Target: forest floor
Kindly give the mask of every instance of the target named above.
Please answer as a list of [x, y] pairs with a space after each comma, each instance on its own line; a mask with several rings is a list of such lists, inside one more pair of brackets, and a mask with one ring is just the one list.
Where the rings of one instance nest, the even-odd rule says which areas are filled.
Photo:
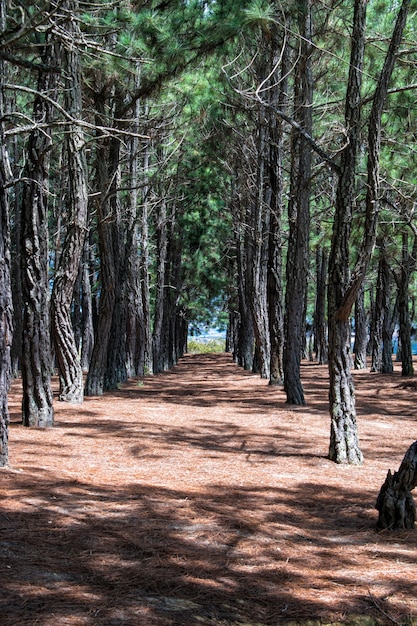
[[171, 372], [130, 382], [120, 389], [76, 406], [55, 402], [55, 427], [47, 430], [23, 428], [20, 424], [20, 385], [15, 380], [11, 394], [10, 467], [0, 471], [0, 626], [126, 625], [133, 626], [255, 626], [281, 624], [417, 624], [417, 530], [377, 533], [375, 501], [388, 469], [396, 470], [409, 446], [417, 437], [416, 382], [401, 378], [399, 370], [389, 377], [364, 371], [355, 372], [359, 432], [366, 463], [359, 467], [335, 465], [327, 459], [329, 434], [327, 367], [305, 362], [301, 366], [307, 404], [301, 407], [286, 405], [283, 389], [270, 387], [257, 376], [239, 369], [228, 354], [186, 355]]

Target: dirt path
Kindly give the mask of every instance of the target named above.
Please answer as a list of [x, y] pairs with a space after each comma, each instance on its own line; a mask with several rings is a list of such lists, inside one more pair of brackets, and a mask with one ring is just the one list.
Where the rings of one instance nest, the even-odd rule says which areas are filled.
[[102, 398], [88, 398], [78, 407], [56, 402], [56, 426], [48, 431], [24, 429], [19, 423], [20, 389], [15, 382], [11, 399], [10, 468], [0, 472], [0, 622], [1, 626], [122, 625], [136, 626], [195, 625], [268, 625], [306, 620], [349, 622], [359, 615], [364, 623], [417, 624], [417, 531], [376, 534], [374, 502], [388, 468], [397, 469], [408, 446], [416, 439], [416, 388], [405, 388], [398, 373], [385, 377], [367, 372], [356, 372], [357, 398], [361, 443], [367, 461], [361, 468], [337, 466], [326, 459], [329, 435], [326, 367], [303, 363], [303, 377], [308, 405], [303, 407], [286, 406], [283, 391], [236, 367], [228, 355], [187, 355], [172, 372], [131, 383]]

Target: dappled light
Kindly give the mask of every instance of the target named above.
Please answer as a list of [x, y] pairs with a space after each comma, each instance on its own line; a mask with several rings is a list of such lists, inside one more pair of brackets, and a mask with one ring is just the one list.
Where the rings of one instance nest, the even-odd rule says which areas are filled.
[[307, 405], [300, 407], [286, 405], [284, 391], [233, 365], [230, 355], [187, 355], [171, 372], [130, 381], [120, 389], [76, 406], [55, 402], [56, 426], [50, 430], [26, 429], [19, 425], [20, 388], [16, 380], [11, 396], [10, 468], [1, 470], [1, 544], [2, 556], [0, 604], [2, 626], [33, 625], [129, 624], [133, 626], [275, 624], [287, 621], [347, 622], [359, 617], [374, 622], [404, 623], [417, 615], [417, 585], [415, 581], [416, 531], [377, 533], [375, 500], [388, 468], [396, 468], [412, 438], [415, 425], [415, 395], [402, 387], [398, 372], [389, 377], [360, 372], [356, 377], [359, 428], [366, 462], [362, 467], [336, 465], [327, 459], [329, 421], [326, 409], [327, 368], [305, 362], [301, 367]]

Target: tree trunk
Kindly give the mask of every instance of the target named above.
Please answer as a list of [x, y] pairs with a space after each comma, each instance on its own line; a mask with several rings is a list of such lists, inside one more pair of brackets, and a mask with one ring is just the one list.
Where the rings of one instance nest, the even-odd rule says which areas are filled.
[[382, 113], [397, 53], [405, 26], [410, 0], [403, 0], [393, 32], [389, 47], [375, 92], [370, 114], [368, 132], [368, 155], [366, 209], [363, 239], [354, 271], [349, 279], [349, 249], [352, 211], [353, 207], [360, 105], [360, 91], [362, 76], [366, 7], [366, 0], [355, 0], [354, 23], [345, 118], [348, 142], [342, 154], [341, 168], [337, 192], [330, 261], [329, 292], [329, 361], [331, 430], [329, 452], [330, 459], [340, 463], [360, 463], [363, 459], [357, 432], [354, 390], [349, 352], [350, 348], [349, 316], [365, 276], [371, 254], [375, 244], [378, 212], [380, 136]]
[[326, 316], [325, 314], [326, 310], [327, 274], [328, 266], [326, 249], [317, 248], [317, 288], [315, 312], [314, 327], [316, 346], [316, 359], [319, 364], [327, 363], [328, 357], [327, 331]]
[[[48, 202], [49, 164], [52, 141], [49, 126], [53, 118], [53, 106], [50, 100], [43, 99], [42, 94], [46, 94], [51, 100], [56, 96], [57, 77], [55, 73], [39, 69], [37, 94], [34, 98], [33, 119], [44, 127], [32, 130], [28, 142], [22, 199], [21, 244], [22, 260], [22, 290], [24, 301], [22, 371], [23, 394], [22, 413], [24, 426], [45, 427], [52, 426], [54, 421], [53, 400], [51, 385], [51, 359], [48, 258]], [[42, 52], [42, 61], [45, 66], [57, 66], [59, 51], [46, 34]]]
[[[66, 138], [68, 177], [67, 204], [67, 228], [53, 287], [51, 312], [52, 332], [55, 348], [60, 383], [59, 400], [78, 404], [83, 401], [83, 374], [71, 317], [71, 307], [73, 299], [74, 287], [79, 276], [87, 226], [88, 204], [87, 179], [87, 168], [85, 154], [85, 142], [82, 130], [79, 125], [73, 124], [67, 131]], [[74, 119], [81, 119], [82, 104], [81, 83], [81, 68], [78, 47], [79, 26], [76, 20], [69, 20], [65, 26], [67, 36], [64, 46], [65, 87], [64, 91], [65, 107]], [[71, 15], [76, 15], [78, 3], [68, 0], [67, 9]]]
[[417, 486], [417, 440], [409, 448], [405, 455], [398, 471], [393, 474], [388, 470], [386, 479], [380, 490], [376, 503], [376, 508], [379, 512], [377, 528], [395, 530], [410, 529], [414, 528], [416, 513], [415, 503], [410, 492]]
[[[8, 392], [10, 384], [11, 362], [10, 354], [13, 330], [13, 313], [10, 272], [11, 274], [11, 267], [9, 220], [9, 199], [7, 189], [7, 183], [9, 167], [3, 124], [5, 109], [5, 98], [3, 88], [3, 82], [5, 74], [4, 62], [0, 58], [0, 467], [8, 466], [8, 435], [9, 423]], [[0, 0], [0, 29], [3, 33], [5, 28], [6, 9], [4, 0]]]
[[[105, 377], [107, 368], [108, 350], [115, 304], [117, 287], [116, 283], [118, 272], [117, 258], [121, 251], [115, 233], [117, 216], [114, 211], [114, 204], [117, 200], [117, 186], [119, 163], [119, 140], [116, 136], [110, 137], [105, 136], [98, 139], [95, 159], [96, 163], [96, 187], [100, 194], [96, 201], [98, 238], [99, 242], [100, 264], [100, 293], [93, 351], [86, 381], [85, 394], [89, 396], [99, 396], [103, 394], [105, 386]], [[95, 103], [97, 118], [99, 125], [105, 119], [108, 96], [105, 85], [98, 84], [95, 96]]]
[[[409, 285], [411, 272], [416, 262], [417, 245], [414, 245], [413, 254], [410, 255], [408, 248], [408, 238], [405, 232], [402, 238], [402, 260], [399, 275], [397, 278], [398, 290], [399, 335], [399, 339], [401, 347], [401, 356], [402, 376], [413, 376], [414, 372], [411, 341], [411, 325], [409, 307]], [[417, 241], [416, 235], [415, 241]]]
[[355, 304], [355, 312], [354, 316], [355, 322], [354, 360], [354, 369], [359, 370], [365, 369], [367, 365], [368, 326], [368, 317], [366, 313], [364, 300], [365, 292], [364, 285], [362, 285], [357, 297]]
[[343, 301], [349, 278], [349, 244], [354, 195], [358, 137], [359, 130], [362, 71], [364, 51], [366, 11], [367, 0], [355, 0], [350, 65], [345, 110], [345, 123], [347, 135], [346, 147], [342, 153], [339, 178], [337, 190], [331, 249], [329, 260], [328, 306], [329, 342], [329, 405], [331, 422], [330, 433], [329, 458], [338, 463], [361, 463], [363, 459], [359, 444], [357, 431], [354, 386], [351, 370], [350, 339], [350, 325], [349, 314], [340, 315], [340, 307]]
[[396, 300], [393, 307], [391, 303], [391, 291], [392, 273], [386, 256], [384, 254], [383, 271], [383, 280], [386, 292], [386, 310], [383, 323], [382, 332], [382, 365], [381, 372], [384, 373], [389, 374], [393, 373], [393, 334], [398, 316], [398, 297]]
[[384, 265], [384, 259], [385, 253], [383, 241], [380, 241], [380, 248], [375, 299], [372, 318], [372, 341], [371, 368], [371, 372], [382, 372], [382, 362], [383, 330], [384, 320], [387, 313], [387, 286], [385, 282]]
[[[284, 147], [284, 139], [283, 120], [274, 113], [270, 106], [266, 111], [269, 118], [269, 144], [268, 175], [270, 190], [270, 223], [268, 249], [269, 257], [268, 270], [267, 298], [269, 321], [270, 347], [270, 385], [282, 385], [284, 379], [283, 368], [284, 322], [282, 264], [282, 228], [284, 173], [283, 167]], [[281, 41], [281, 32], [275, 31], [270, 41], [273, 47], [271, 51], [272, 67], [279, 67], [279, 71], [273, 72], [269, 82], [268, 99], [273, 105], [277, 104], [279, 110], [286, 111], [288, 96], [288, 78], [290, 61], [289, 46], [286, 41]]]
[[[150, 286], [149, 271], [149, 210], [148, 203], [149, 187], [148, 184], [144, 186], [142, 197], [142, 205], [140, 225], [140, 246], [141, 250], [140, 267], [140, 275], [142, 298], [142, 315], [140, 319], [140, 338], [138, 347], [140, 351], [140, 356], [136, 358], [138, 365], [138, 373], [143, 374], [148, 373], [153, 373], [152, 337], [151, 322]], [[145, 146], [144, 165], [145, 178], [147, 178], [150, 165], [150, 147], [148, 141]]]
[[[266, 112], [262, 104], [258, 113], [257, 147], [256, 192], [253, 196], [251, 204], [252, 208], [251, 215], [251, 234], [248, 252], [248, 267], [250, 271], [248, 284], [256, 347], [258, 373], [265, 379], [270, 379], [270, 340], [267, 297], [268, 261], [269, 203], [266, 196], [268, 192], [266, 179], [267, 173], [267, 157], [268, 143], [266, 133], [266, 128], [263, 122]], [[265, 69], [263, 66], [260, 74], [263, 78]]]
[[93, 305], [90, 275], [90, 266], [88, 250], [89, 246], [88, 238], [86, 238], [84, 244], [83, 259], [80, 270], [81, 274], [81, 342], [80, 359], [81, 367], [84, 372], [88, 371], [91, 360], [91, 357], [94, 345]]
[[[291, 164], [291, 181], [290, 198], [288, 207], [289, 235], [286, 272], [287, 284], [285, 302], [284, 384], [288, 404], [305, 405], [304, 392], [301, 381], [300, 369], [302, 352], [305, 346], [305, 320], [307, 281], [309, 262], [310, 198], [312, 153], [311, 146], [298, 130], [292, 130]], [[296, 72], [294, 100], [294, 118], [302, 129], [311, 136], [312, 126], [312, 107], [313, 87], [312, 64], [312, 21], [310, 0], [304, 0], [299, 4], [298, 17], [301, 38], [300, 51]]]
[[241, 178], [244, 167], [241, 159], [238, 159], [236, 164], [235, 179], [232, 183], [232, 189], [231, 202], [234, 228], [236, 252], [237, 298], [237, 303], [235, 316], [236, 320], [236, 336], [233, 348], [233, 356], [236, 363], [248, 371], [252, 371], [254, 363], [254, 333], [248, 285], [250, 281], [247, 256], [248, 248], [248, 236], [244, 225], [247, 221], [246, 214], [241, 198], [245, 196]]
[[153, 336], [153, 373], [159, 373], [164, 371], [164, 359], [163, 352], [165, 343], [163, 334], [166, 330], [164, 327], [166, 292], [168, 285], [166, 281], [167, 266], [168, 239], [167, 216], [167, 208], [164, 198], [159, 203], [156, 227], [156, 248], [157, 260], [156, 283]]

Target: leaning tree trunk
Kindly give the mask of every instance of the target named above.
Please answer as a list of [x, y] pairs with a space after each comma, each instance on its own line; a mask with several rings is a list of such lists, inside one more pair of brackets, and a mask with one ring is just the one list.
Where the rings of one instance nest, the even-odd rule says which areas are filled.
[[[68, 184], [67, 207], [68, 213], [67, 228], [59, 263], [55, 276], [51, 307], [51, 318], [60, 385], [59, 400], [80, 404], [83, 400], [83, 374], [71, 317], [71, 310], [74, 288], [79, 274], [87, 225], [88, 203], [87, 178], [87, 168], [85, 156], [85, 141], [81, 127], [75, 121], [67, 131], [66, 140], [68, 175]], [[69, 20], [66, 25], [68, 37], [64, 45], [65, 88], [64, 92], [66, 110], [75, 120], [80, 119], [82, 107], [81, 80], [81, 70], [79, 52], [77, 47], [79, 27], [77, 20]], [[76, 11], [76, 2], [68, 1], [67, 8], [73, 15]]]
[[[289, 234], [286, 273], [287, 284], [285, 302], [284, 382], [287, 402], [298, 405], [305, 404], [304, 394], [300, 372], [301, 358], [305, 343], [305, 308], [309, 259], [310, 200], [312, 152], [311, 146], [296, 128], [292, 130], [291, 190], [288, 208]], [[294, 93], [295, 119], [303, 130], [311, 137], [312, 125], [312, 109], [313, 87], [312, 64], [312, 31], [311, 0], [303, 0], [299, 5], [299, 19], [301, 40], [299, 57], [297, 65]]]
[[416, 516], [416, 510], [414, 501], [410, 492], [417, 486], [417, 440], [409, 448], [405, 455], [398, 471], [393, 474], [388, 470], [386, 479], [380, 490], [376, 503], [376, 508], [379, 512], [377, 528], [394, 530], [401, 529], [413, 529]]
[[[39, 69], [37, 94], [34, 99], [33, 118], [39, 125], [30, 134], [27, 150], [22, 199], [21, 227], [22, 283], [22, 290], [24, 302], [22, 359], [22, 380], [23, 388], [22, 417], [24, 426], [43, 427], [52, 426], [54, 421], [53, 400], [51, 385], [51, 346], [50, 337], [48, 251], [48, 210], [50, 155], [52, 143], [50, 128], [53, 116], [53, 106], [52, 101], [56, 94], [57, 78], [56, 73], [43, 69]], [[56, 66], [59, 52], [47, 34], [42, 53], [43, 67]], [[42, 98], [43, 94], [48, 95], [48, 100]]]

